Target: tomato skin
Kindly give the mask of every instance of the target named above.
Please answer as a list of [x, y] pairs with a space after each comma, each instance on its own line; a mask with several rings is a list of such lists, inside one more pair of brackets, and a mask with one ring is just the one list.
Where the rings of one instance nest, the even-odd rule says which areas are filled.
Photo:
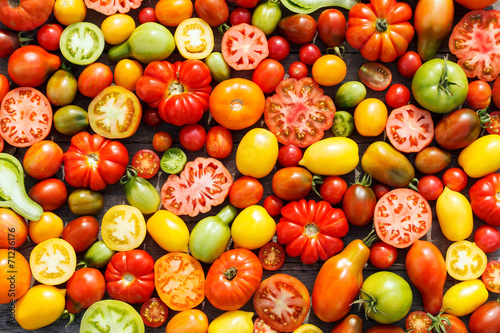
[[306, 197], [312, 189], [312, 174], [307, 169], [300, 167], [286, 167], [277, 171], [272, 178], [272, 188], [275, 195], [284, 200], [298, 200]]
[[354, 112], [354, 122], [357, 132], [361, 135], [367, 137], [374, 137], [380, 135], [386, 127], [388, 113], [387, 108], [381, 100], [373, 98], [368, 98], [358, 104]]
[[446, 186], [451, 189], [455, 191], [460, 192], [466, 188], [467, 184], [468, 178], [464, 171], [460, 168], [451, 168], [446, 170], [443, 174], [442, 178], [444, 186]]
[[[0, 295], [0, 304], [7, 304], [16, 301], [26, 294], [30, 288], [32, 276], [30, 266], [28, 262], [21, 253], [13, 249], [8, 249], [0, 249], [0, 287], [3, 292]], [[14, 261], [15, 263], [15, 272], [8, 266]], [[14, 288], [10, 287], [12, 282], [14, 282]], [[14, 275], [14, 281], [11, 280]]]
[[487, 253], [491, 253], [497, 251], [500, 247], [500, 231], [495, 227], [488, 225], [481, 225], [474, 233], [474, 242], [483, 252]]
[[389, 186], [385, 184], [381, 183], [377, 183], [373, 186], [373, 190], [377, 199], [378, 200], [386, 194], [391, 190]]
[[251, 24], [251, 20], [252, 14], [247, 8], [242, 7], [238, 7], [234, 9], [230, 13], [229, 17], [229, 21], [231, 26], [234, 26], [242, 23]]
[[52, 73], [61, 67], [61, 61], [59, 57], [46, 51], [46, 50], [39, 46], [33, 45], [28, 45], [20, 48], [13, 52], [9, 59], [7, 66], [9, 76], [17, 85], [25, 87], [35, 87], [44, 83]]
[[62, 233], [64, 226], [62, 219], [54, 213], [47, 211], [48, 212], [43, 212], [41, 218], [38, 220], [30, 220], [28, 227], [30, 239], [36, 244], [39, 244], [43, 242], [52, 238], [59, 239]]
[[282, 200], [280, 198], [273, 194], [266, 197], [263, 203], [263, 206], [270, 216], [276, 216], [280, 215], [281, 209], [284, 205]]
[[161, 131], [154, 134], [152, 143], [154, 149], [159, 152], [164, 152], [171, 148], [172, 144], [172, 139], [171, 135], [166, 132]]
[[275, 167], [279, 152], [278, 147], [278, 142], [275, 135], [269, 131], [263, 128], [254, 128], [246, 133], [238, 146], [236, 154], [236, 166], [239, 172], [244, 175], [251, 176], [255, 178], [262, 178], [268, 175]]
[[290, 77], [299, 80], [307, 76], [308, 74], [308, 69], [306, 65], [302, 62], [298, 61], [294, 61], [289, 67], [288, 73]]
[[[183, 220], [171, 212], [164, 210], [159, 210], [150, 217], [147, 222], [147, 228], [148, 232], [158, 245], [168, 252], [188, 252], [189, 231]], [[193, 254], [195, 251], [194, 247], [190, 247]]]
[[385, 324], [387, 325], [377, 325], [370, 328], [365, 332], [368, 333], [404, 333], [404, 330], [401, 328], [397, 326], [393, 325], [389, 325]]
[[[14, 51], [20, 47], [19, 37], [18, 34], [6, 29], [0, 29], [0, 43], [1, 49], [0, 54], [0, 58], [8, 58]], [[1, 94], [0, 97], [2, 97]]]
[[206, 132], [204, 128], [199, 124], [190, 124], [182, 127], [179, 133], [179, 139], [182, 146], [186, 149], [190, 151], [197, 151], [201, 149], [205, 145], [206, 139]]
[[231, 204], [238, 208], [243, 209], [250, 206], [257, 204], [261, 200], [263, 195], [264, 189], [261, 183], [256, 179], [252, 177], [248, 176], [244, 176], [234, 181], [230, 189], [229, 194], [229, 200]]
[[465, 99], [466, 104], [474, 110], [477, 110], [486, 108], [490, 105], [491, 101], [492, 94], [492, 90], [489, 84], [484, 81], [480, 80], [476, 80], [469, 83], [469, 88], [466, 100]]
[[282, 14], [279, 3], [274, 2], [270, 1], [266, 1], [258, 5], [253, 11], [251, 21], [251, 25], [261, 29], [264, 34], [268, 35], [272, 34], [275, 30], [281, 18]]
[[182, 311], [173, 316], [167, 324], [165, 333], [182, 333], [186, 332], [197, 333], [206, 333], [208, 330], [209, 323], [206, 315], [201, 311], [197, 309], [188, 310]]
[[448, 313], [458, 317], [464, 316], [470, 314], [486, 302], [489, 296], [488, 291], [482, 281], [477, 279], [473, 279], [471, 280], [459, 282], [448, 289], [443, 297], [442, 311], [443, 310]]
[[472, 232], [473, 228], [473, 215], [471, 205], [466, 197], [459, 192], [454, 191], [445, 185], [443, 192], [436, 201], [436, 212], [441, 230], [447, 239], [453, 241], [459, 241], [468, 238]]
[[60, 37], [63, 31], [63, 29], [61, 25], [54, 23], [54, 24], [51, 23], [43, 25], [38, 31], [37, 34], [37, 40], [40, 46], [42, 46], [45, 50], [50, 51], [54, 51], [59, 49], [59, 43]]
[[369, 260], [371, 264], [377, 268], [382, 269], [386, 269], [392, 266], [395, 262], [397, 258], [397, 248], [383, 242], [376, 242], [371, 246], [370, 251], [370, 256]]
[[466, 109], [459, 109], [445, 115], [437, 124], [435, 128], [435, 140], [444, 149], [452, 150], [466, 147], [477, 139], [482, 129], [479, 115], [473, 110], [465, 108]]
[[188, 0], [164, 0], [157, 3], [155, 7], [155, 15], [158, 21], [163, 25], [169, 27], [174, 27], [178, 26], [181, 22], [191, 17], [193, 12], [193, 2]]
[[142, 304], [140, 312], [141, 316], [146, 326], [153, 327], [158, 327], [162, 325], [167, 321], [168, 315], [168, 308], [164, 302], [160, 298], [152, 297]]
[[386, 103], [393, 108], [398, 108], [408, 104], [410, 100], [410, 93], [409, 89], [405, 86], [401, 84], [395, 84], [391, 85], [385, 96]]
[[489, 332], [494, 333], [498, 333], [498, 329], [494, 329], [500, 327], [500, 300], [495, 301], [490, 301], [484, 304], [474, 311], [471, 316], [469, 320], [469, 329], [471, 333], [485, 333]]
[[334, 48], [340, 46], [345, 40], [346, 31], [347, 29], [346, 20], [342, 12], [336, 9], [327, 9], [322, 11], [318, 18], [317, 25], [317, 29], [319, 37], [328, 48]]
[[72, 192], [68, 197], [68, 205], [71, 212], [76, 215], [94, 215], [98, 213], [104, 206], [104, 202], [102, 193], [90, 190], [91, 189], [77, 189]]
[[[12, 210], [8, 208], [3, 208], [3, 206], [0, 210], [0, 227], [4, 230], [8, 231], [3, 234], [0, 238], [0, 249], [14, 248], [18, 248], [23, 245], [27, 238], [28, 232], [28, 226], [26, 221], [23, 217]], [[9, 239], [9, 233], [14, 236], [13, 240], [11, 235]], [[4, 304], [1, 302], [0, 300], [0, 304]]]
[[80, 107], [75, 105], [68, 105], [59, 109], [54, 113], [53, 117], [53, 121], [55, 129], [61, 134], [70, 136], [78, 133], [86, 129], [89, 125], [88, 115], [87, 111]]
[[339, 57], [335, 55], [328, 54], [320, 57], [314, 62], [312, 69], [312, 75], [314, 79], [321, 85], [326, 86], [333, 86], [338, 84], [343, 81], [346, 76], [347, 68], [345, 62]]
[[349, 223], [355, 226], [364, 226], [369, 224], [372, 220], [376, 203], [377, 201], [375, 194], [369, 184], [371, 181], [366, 175], [361, 182], [358, 181], [349, 187], [345, 193], [342, 202], [342, 208]]
[[61, 180], [54, 178], [50, 178], [42, 181], [33, 186], [28, 193], [28, 196], [34, 201], [38, 203], [42, 207], [44, 211], [52, 211], [57, 209], [61, 207], [65, 204], [68, 197], [66, 186]]
[[331, 333], [363, 333], [363, 326], [364, 328], [363, 321], [357, 315], [353, 314], [347, 316], [332, 329]]
[[[0, 102], [3, 100], [4, 96], [8, 93], [10, 89], [10, 85], [9, 81], [5, 75], [1, 74], [0, 75]], [[0, 151], [1, 153], [1, 149]]]
[[348, 188], [346, 183], [344, 179], [338, 176], [327, 176], [322, 182], [320, 189], [320, 194], [323, 200], [328, 202], [333, 205], [337, 204], [341, 202]]
[[309, 15], [305, 14], [297, 14], [288, 16], [281, 19], [278, 24], [278, 33], [290, 42], [297, 44], [304, 44], [310, 42], [314, 37], [316, 33], [316, 29], [317, 25], [315, 19]]
[[272, 93], [284, 77], [285, 73], [284, 67], [279, 61], [272, 59], [266, 59], [259, 63], [259, 64], [252, 74], [252, 81], [256, 83], [260, 87], [264, 93]]
[[500, 148], [500, 135], [490, 134], [479, 138], [461, 151], [458, 158], [458, 163], [463, 169], [469, 177], [476, 178], [483, 177], [489, 174], [497, 171], [500, 167], [500, 155], [497, 153]]
[[67, 26], [73, 23], [80, 22], [84, 21], [87, 11], [87, 7], [84, 0], [56, 0], [54, 6], [54, 16], [58, 22], [63, 25]]
[[477, 180], [469, 190], [469, 195], [473, 212], [480, 218], [489, 224], [498, 227], [500, 226], [500, 201], [498, 198], [500, 191], [500, 173], [493, 173], [478, 180]]
[[290, 51], [290, 46], [287, 40], [280, 36], [272, 36], [268, 41], [269, 54], [269, 58], [274, 59], [279, 61], [283, 60], [289, 55]]
[[212, 27], [217, 27], [227, 21], [229, 17], [229, 11], [228, 6], [226, 1], [222, 0], [196, 0], [194, 3], [194, 8], [198, 16], [205, 21]]
[[138, 16], [139, 23], [142, 24], [148, 22], [158, 22], [158, 20], [157, 20], [154, 8], [150, 7], [145, 7], [141, 9]]
[[106, 290], [106, 282], [102, 273], [98, 270], [94, 268], [85, 268], [78, 269], [67, 282], [66, 287], [66, 309], [71, 313], [78, 313], [89, 307], [96, 302], [102, 300], [103, 297]]
[[426, 175], [420, 179], [417, 187], [419, 192], [426, 200], [431, 201], [437, 200], [443, 191], [444, 186], [440, 179], [436, 176], [432, 175]]
[[451, 162], [451, 156], [450, 152], [440, 148], [433, 146], [428, 146], [421, 150], [415, 157], [415, 166], [418, 171], [425, 174], [435, 174], [445, 169]]
[[82, 252], [87, 250], [97, 239], [99, 233], [100, 227], [99, 223], [94, 217], [90, 216], [81, 216], [69, 222], [64, 228], [62, 234], [62, 238], [72, 245], [76, 253], [77, 252]]
[[78, 89], [81, 94], [88, 97], [93, 98], [97, 96], [104, 88], [111, 86], [113, 79], [113, 73], [110, 68], [106, 65], [101, 63], [93, 63], [85, 67], [78, 78]]
[[412, 51], [406, 51], [399, 59], [397, 65], [398, 70], [401, 75], [406, 78], [413, 78], [413, 77], [418, 69], [422, 64], [420, 57], [416, 52]]
[[144, 71], [142, 66], [137, 60], [125, 59], [121, 59], [116, 65], [113, 74], [114, 80], [117, 86], [121, 86], [133, 92], [135, 91], [138, 79], [142, 76]]
[[32, 145], [26, 152], [23, 158], [23, 168], [28, 175], [36, 179], [45, 179], [51, 177], [57, 173], [61, 167], [63, 158], [63, 151], [57, 143], [47, 140], [43, 140]]
[[76, 78], [74, 77], [72, 73], [66, 70], [60, 69], [53, 74], [50, 78], [47, 83], [46, 90], [47, 97], [52, 105], [59, 106], [64, 106], [69, 104], [74, 101], [75, 98], [78, 91], [77, 82]]
[[109, 44], [113, 45], [117, 45], [123, 43], [129, 38], [136, 27], [134, 19], [128, 14], [116, 13], [105, 18], [102, 22], [100, 28], [104, 36], [105, 41]]
[[32, 30], [42, 25], [49, 17], [52, 11], [54, 4], [54, 0], [35, 1], [31, 0], [23, 0], [16, 3], [2, 3], [0, 6], [0, 21], [9, 28], [18, 31], [27, 31]]
[[240, 247], [252, 250], [262, 247], [272, 239], [276, 231], [276, 223], [263, 207], [258, 205], [253, 205], [242, 210], [235, 219], [231, 227], [231, 236], [234, 242], [235, 248]]
[[231, 154], [233, 147], [233, 140], [231, 132], [226, 128], [222, 126], [218, 125], [210, 128], [207, 134], [205, 147], [206, 145], [207, 154], [211, 157], [219, 159], [223, 159], [227, 157]]

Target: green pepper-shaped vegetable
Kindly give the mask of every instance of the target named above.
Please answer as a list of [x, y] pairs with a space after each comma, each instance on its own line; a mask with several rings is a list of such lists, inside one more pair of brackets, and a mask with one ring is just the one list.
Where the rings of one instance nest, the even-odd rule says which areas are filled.
[[14, 156], [4, 153], [0, 153], [0, 207], [9, 207], [28, 220], [37, 221], [41, 218], [43, 211], [42, 207], [31, 199], [27, 194], [24, 184], [24, 173], [22, 165]]

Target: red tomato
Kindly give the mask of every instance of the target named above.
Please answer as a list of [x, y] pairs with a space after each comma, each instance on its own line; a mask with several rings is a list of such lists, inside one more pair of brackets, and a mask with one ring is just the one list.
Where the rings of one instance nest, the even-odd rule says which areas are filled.
[[443, 174], [442, 179], [443, 184], [449, 188], [454, 191], [460, 192], [466, 188], [468, 180], [468, 177], [464, 170], [460, 168], [456, 167], [452, 168], [446, 170]]
[[75, 314], [80, 312], [84, 309], [86, 309], [96, 302], [102, 300], [106, 289], [105, 288], [106, 282], [101, 272], [94, 268], [89, 268], [85, 267], [77, 270], [66, 283], [66, 309], [71, 313]]
[[469, 194], [472, 209], [475, 215], [487, 223], [499, 227], [500, 225], [500, 203], [499, 199], [500, 187], [500, 173], [493, 173], [476, 181], [470, 189]]
[[148, 22], [156, 22], [158, 21], [156, 17], [154, 8], [150, 7], [145, 7], [141, 9], [138, 15], [138, 19], [140, 24], [142, 24]]
[[206, 132], [202, 125], [196, 124], [189, 124], [191, 125], [186, 125], [181, 128], [179, 135], [179, 139], [182, 146], [186, 149], [190, 151], [197, 151], [201, 149], [205, 145], [206, 139]]
[[[14, 32], [7, 29], [0, 29], [0, 58], [8, 58], [14, 51], [20, 47], [19, 36], [18, 34]], [[0, 100], [1, 102], [1, 97]]]
[[9, 92], [10, 88], [10, 84], [8, 79], [5, 75], [1, 74], [0, 75], [0, 102], [2, 101], [5, 95]]
[[302, 159], [303, 153], [301, 149], [296, 146], [289, 144], [291, 145], [285, 145], [279, 148], [278, 157], [278, 162], [282, 167], [298, 166], [299, 161]]
[[375, 325], [377, 326], [373, 326], [366, 331], [365, 333], [405, 333], [405, 331], [401, 328], [397, 326], [393, 325]]
[[171, 135], [165, 132], [161, 131], [154, 134], [152, 144], [154, 149], [159, 152], [163, 152], [171, 148], [172, 144], [172, 139]]
[[158, 327], [162, 325], [167, 321], [168, 315], [168, 307], [161, 299], [156, 297], [152, 297], [145, 301], [141, 307], [140, 312], [141, 317], [145, 325], [151, 327]]
[[492, 89], [492, 96], [493, 102], [497, 108], [500, 108], [500, 80], [497, 76], [497, 78], [494, 83]]
[[381, 183], [377, 183], [373, 186], [373, 190], [377, 199], [377, 201], [387, 193], [390, 191], [390, 187], [388, 185]]
[[344, 179], [338, 176], [327, 176], [322, 182], [320, 189], [320, 194], [323, 200], [328, 202], [333, 205], [337, 204], [341, 202], [348, 188], [347, 184]]
[[232, 205], [238, 208], [243, 209], [256, 204], [262, 199], [264, 189], [261, 183], [256, 179], [252, 177], [248, 176], [243, 176], [235, 181], [232, 185], [229, 192], [229, 200]]
[[229, 16], [229, 11], [227, 3], [225, 0], [197, 0], [194, 2], [194, 6], [197, 16], [206, 22], [212, 27], [217, 27], [223, 24], [228, 20]]
[[90, 216], [81, 216], [69, 222], [64, 228], [62, 234], [62, 238], [72, 245], [76, 253], [77, 252], [82, 252], [88, 249], [97, 239], [99, 232], [100, 228], [100, 224], [94, 217]]
[[262, 318], [258, 317], [257, 318], [254, 322], [253, 332], [256, 333], [280, 333], [280, 332], [272, 328], [267, 324], [266, 324]]
[[430, 112], [416, 107], [413, 105], [405, 105], [392, 111], [387, 119], [386, 128], [386, 133], [392, 145], [400, 151], [407, 153], [414, 152], [418, 152], [430, 144], [434, 136], [434, 125]]
[[422, 311], [412, 311], [406, 319], [405, 324], [406, 329], [411, 332], [420, 333], [428, 333], [433, 322], [426, 312]]
[[482, 9], [491, 5], [495, 3], [497, 1], [493, 0], [455, 0], [456, 3], [460, 4], [470, 10], [478, 9]]
[[52, 73], [59, 69], [61, 65], [61, 59], [56, 55], [48, 52], [40, 46], [32, 45], [28, 45], [20, 48], [13, 52], [8, 61], [7, 68], [10, 77], [17, 85], [24, 87], [35, 87], [44, 83]]
[[148, 126], [151, 127], [155, 127], [159, 126], [162, 122], [162, 120], [160, 116], [157, 108], [152, 108], [148, 107], [143, 111], [142, 118], [143, 122]]
[[431, 201], [437, 200], [443, 191], [444, 187], [442, 182], [437, 176], [433, 175], [425, 175], [420, 179], [417, 187], [419, 192], [426, 200]]
[[298, 200], [306, 197], [312, 189], [312, 174], [307, 169], [300, 167], [286, 167], [278, 170], [272, 177], [272, 189], [275, 195], [277, 195], [280, 199], [292, 201], [293, 200]]
[[59, 44], [61, 35], [63, 31], [62, 26], [56, 23], [49, 23], [44, 25], [38, 30], [37, 35], [37, 40], [39, 44], [43, 48], [48, 51], [54, 51], [59, 49]]
[[270, 216], [276, 216], [280, 215], [281, 209], [284, 205], [282, 200], [274, 194], [272, 195], [267, 196], [263, 203], [263, 206], [266, 210]]
[[359, 69], [358, 74], [361, 82], [371, 89], [377, 91], [381, 91], [385, 89], [389, 86], [392, 81], [392, 74], [390, 70], [385, 66], [379, 63], [373, 62], [367, 62]]
[[370, 251], [370, 256], [369, 260], [371, 264], [377, 268], [382, 269], [386, 269], [392, 266], [396, 262], [398, 252], [396, 247], [390, 245], [383, 242], [376, 242], [371, 246]]
[[301, 281], [287, 274], [275, 274], [261, 282], [253, 298], [253, 305], [259, 317], [266, 323], [273, 328], [280, 331], [292, 331], [298, 328], [304, 321], [310, 309], [310, 295], [307, 289]]
[[403, 106], [408, 104], [410, 100], [410, 93], [409, 89], [405, 86], [401, 84], [392, 84], [386, 94], [385, 98], [386, 104], [393, 108], [399, 108]]
[[487, 128], [488, 133], [493, 134], [499, 134], [500, 136], [500, 111], [495, 111], [490, 114], [490, 121]]
[[210, 128], [207, 134], [206, 141], [206, 146], [207, 154], [211, 157], [218, 159], [223, 159], [227, 157], [231, 154], [233, 147], [233, 140], [231, 132], [226, 128], [222, 126], [218, 125]]
[[299, 80], [307, 76], [308, 74], [308, 69], [306, 65], [302, 62], [298, 61], [294, 61], [289, 67], [288, 73], [290, 77]]
[[85, 1], [87, 8], [93, 9], [107, 16], [109, 16], [118, 12], [122, 13], [126, 13], [133, 9], [140, 7], [142, 1], [134, 0], [125, 0], [116, 2], [112, 1], [88, 1], [89, 0]]
[[[326, 9], [319, 15], [317, 23], [317, 29], [319, 38], [321, 39], [328, 48], [339, 48], [345, 40], [346, 33], [347, 27], [346, 20], [342, 12], [336, 9]], [[339, 51], [340, 55], [341, 53], [340, 49]]]
[[78, 89], [81, 94], [88, 97], [93, 98], [97, 96], [103, 89], [112, 85], [113, 81], [113, 73], [110, 68], [106, 65], [101, 63], [93, 63], [85, 67], [78, 78]]
[[500, 327], [500, 300], [490, 301], [484, 304], [474, 311], [470, 317], [469, 322], [469, 327], [470, 333], [484, 333], [490, 331], [490, 329]]
[[34, 0], [21, 0], [15, 3], [3, 2], [0, 5], [0, 21], [9, 28], [18, 31], [30, 31], [42, 25], [49, 17], [52, 11], [54, 4], [54, 0], [44, 0], [40, 1]]
[[231, 12], [229, 17], [230, 25], [233, 26], [237, 25], [242, 23], [251, 24], [251, 19], [252, 15], [250, 11], [246, 8], [242, 7], [237, 7]]
[[300, 61], [307, 65], [312, 65], [321, 57], [321, 53], [320, 49], [316, 45], [312, 43], [307, 43], [309, 44], [305, 44], [300, 48], [299, 53], [299, 57]]
[[342, 208], [349, 223], [356, 226], [364, 226], [371, 222], [374, 214], [374, 211], [377, 200], [375, 194], [370, 186], [371, 182], [371, 177], [366, 174], [361, 181], [356, 181], [356, 183], [351, 185], [346, 191], [343, 197], [342, 204]]
[[265, 35], [261, 30], [246, 23], [242, 23], [232, 27], [224, 33], [222, 40], [221, 50], [225, 61], [227, 62], [229, 66], [236, 70], [248, 70], [255, 69], [261, 61], [265, 59], [269, 53], [267, 39]]
[[142, 149], [135, 154], [132, 160], [132, 166], [138, 171], [137, 175], [142, 178], [147, 179], [151, 178], [156, 175], [159, 169], [160, 165], [160, 159], [157, 154], [153, 151], [148, 149]]
[[483, 252], [487, 253], [491, 253], [497, 251], [500, 247], [500, 230], [493, 226], [489, 225], [482, 225], [478, 228], [477, 228], [474, 234], [474, 242]]
[[0, 226], [1, 230], [6, 230], [0, 236], [0, 249], [7, 249], [10, 247], [18, 248], [23, 245], [27, 238], [28, 232], [28, 226], [26, 221], [23, 217], [12, 210], [8, 208], [0, 208]]
[[285, 251], [282, 245], [278, 243], [274, 242], [269, 242], [260, 248], [258, 255], [258, 257], [262, 265], [263, 269], [272, 271], [277, 270], [282, 267], [285, 261], [286, 256]]
[[258, 0], [229, 0], [229, 2], [232, 2], [239, 6], [247, 8], [254, 8], [257, 4], [260, 1]]
[[399, 59], [397, 65], [398, 70], [401, 75], [406, 78], [413, 78], [414, 74], [422, 64], [420, 57], [416, 52], [412, 51], [408, 51], [402, 55]]
[[332, 333], [363, 333], [363, 320], [356, 315], [355, 314], [351, 314], [343, 318], [337, 325], [335, 325], [331, 332]]
[[482, 280], [484, 284], [488, 290], [494, 293], [500, 293], [500, 261], [489, 261], [484, 272], [482, 275]]
[[155, 288], [154, 279], [155, 279], [153, 270], [155, 263], [154, 259], [144, 250], [134, 249], [136, 250], [118, 252], [114, 254], [108, 265], [105, 273], [106, 285], [106, 289], [110, 297], [132, 304], [141, 303], [150, 298]]
[[264, 93], [270, 93], [274, 92], [278, 84], [283, 80], [285, 73], [284, 67], [279, 61], [272, 59], [266, 59], [259, 63], [252, 76], [252, 81], [256, 83], [260, 87]]
[[[52, 109], [48, 100], [41, 92], [33, 88], [25, 87], [21, 87], [10, 90], [1, 101], [0, 114], [0, 134], [6, 142], [15, 147], [28, 147], [44, 139], [49, 134], [52, 124]], [[29, 115], [29, 117], [20, 117], [21, 114]]]
[[489, 84], [484, 81], [480, 80], [476, 80], [469, 83], [469, 87], [467, 95], [465, 102], [471, 109], [476, 110], [485, 109], [490, 105], [491, 101], [492, 94], [492, 90]]
[[27, 150], [23, 158], [23, 168], [28, 175], [36, 179], [45, 179], [53, 176], [59, 171], [62, 165], [63, 157], [63, 151], [57, 143], [48, 140], [44, 140], [35, 143]]
[[41, 181], [33, 186], [29, 191], [28, 196], [42, 207], [44, 211], [52, 211], [57, 209], [63, 206], [66, 202], [68, 195], [67, 191], [66, 186], [61, 180], [54, 178], [50, 178]]
[[311, 16], [307, 14], [294, 14], [296, 15], [285, 16], [279, 21], [277, 29], [278, 33], [290, 42], [296, 44], [304, 44], [312, 41], [316, 34], [316, 29], [317, 25], [315, 19]]
[[290, 46], [288, 41], [284, 38], [280, 36], [272, 36], [268, 41], [269, 54], [269, 58], [274, 59], [279, 61], [283, 60], [289, 55], [290, 51]]

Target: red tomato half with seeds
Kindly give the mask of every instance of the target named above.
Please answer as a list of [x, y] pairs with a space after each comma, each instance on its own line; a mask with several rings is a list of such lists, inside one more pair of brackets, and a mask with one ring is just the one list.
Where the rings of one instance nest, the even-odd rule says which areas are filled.
[[496, 293], [500, 293], [500, 262], [498, 261], [490, 261], [487, 265], [485, 270], [483, 274], [482, 275], [482, 280], [486, 287], [490, 292]]
[[159, 170], [160, 164], [160, 159], [158, 155], [154, 151], [147, 149], [142, 149], [135, 154], [132, 160], [132, 165], [138, 172], [137, 176], [147, 179], [151, 178], [156, 175], [157, 171]]
[[153, 327], [158, 327], [164, 324], [168, 317], [168, 307], [161, 299], [156, 297], [152, 297], [143, 303], [140, 310], [140, 314], [143, 321], [146, 326]]
[[262, 60], [263, 60], [268, 56], [269, 52], [267, 39], [265, 35], [260, 29], [245, 23], [241, 23], [232, 27], [225, 32], [222, 41], [221, 49], [224, 60], [228, 63], [229, 66], [236, 70], [251, 70], [256, 68]]
[[268, 270], [273, 270], [271, 271], [277, 270], [282, 267], [285, 261], [286, 256], [285, 251], [282, 245], [278, 243], [274, 242], [269, 242], [260, 248], [258, 255], [258, 257], [262, 265], [263, 269]]

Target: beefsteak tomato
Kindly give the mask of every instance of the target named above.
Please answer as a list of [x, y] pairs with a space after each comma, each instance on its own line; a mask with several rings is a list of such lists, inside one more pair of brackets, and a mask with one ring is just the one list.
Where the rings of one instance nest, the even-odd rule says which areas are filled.
[[223, 57], [229, 66], [236, 70], [251, 70], [256, 68], [260, 62], [268, 56], [269, 52], [267, 39], [263, 31], [258, 28], [245, 23], [241, 23], [228, 29], [223, 35], [221, 49]]
[[131, 9], [135, 9], [141, 6], [142, 0], [110, 0], [112, 1], [104, 0], [85, 0], [85, 4], [88, 8], [93, 9], [103, 14], [108, 16], [117, 13], [115, 12], [125, 13], [129, 12]]
[[17, 0], [15, 1], [2, 1], [0, 4], [0, 22], [9, 28], [18, 31], [30, 31], [42, 25], [49, 17], [54, 6], [55, 0]]
[[469, 191], [469, 195], [471, 202], [471, 207], [474, 213], [481, 219], [487, 223], [495, 226], [500, 227], [500, 173], [492, 173], [476, 181], [470, 189]]

